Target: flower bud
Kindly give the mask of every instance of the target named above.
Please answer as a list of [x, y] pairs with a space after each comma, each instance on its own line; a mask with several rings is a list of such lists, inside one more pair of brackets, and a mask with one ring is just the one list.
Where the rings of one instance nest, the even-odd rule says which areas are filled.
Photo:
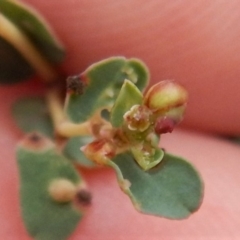
[[156, 134], [160, 135], [161, 134], [167, 133], [171, 133], [173, 130], [176, 124], [176, 122], [172, 119], [168, 117], [164, 116], [166, 117], [161, 117], [157, 119], [154, 130]]
[[166, 80], [158, 83], [152, 86], [147, 92], [144, 98], [144, 104], [150, 109], [154, 112], [163, 113], [168, 111], [173, 108], [179, 107], [183, 105], [187, 102], [188, 95], [186, 90], [181, 86], [177, 84], [173, 81]]
[[144, 106], [138, 105], [134, 105], [130, 110], [125, 113], [123, 117], [124, 117], [125, 122], [127, 125], [129, 130], [142, 132], [146, 130], [150, 125], [150, 121], [151, 111], [147, 108]]

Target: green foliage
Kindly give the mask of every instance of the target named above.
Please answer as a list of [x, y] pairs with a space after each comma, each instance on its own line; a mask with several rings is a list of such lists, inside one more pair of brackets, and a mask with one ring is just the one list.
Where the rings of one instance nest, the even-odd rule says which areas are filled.
[[135, 162], [130, 153], [125, 153], [119, 155], [112, 160], [114, 161], [109, 161], [108, 165], [113, 168], [116, 172], [119, 184], [122, 190], [127, 194], [128, 194], [135, 208], [140, 211], [147, 214], [151, 214], [173, 219], [181, 219], [187, 217], [198, 209], [202, 201], [203, 191], [203, 184], [199, 175], [192, 165], [187, 162], [183, 159], [166, 153], [161, 163], [156, 167], [144, 172]]
[[[149, 121], [148, 116], [149, 110], [144, 105], [142, 93], [132, 80], [136, 81], [136, 74], [132, 69], [130, 72], [126, 70], [130, 61], [120, 57], [118, 58], [111, 58], [93, 65], [82, 74], [79, 80], [84, 80], [86, 85], [82, 94], [78, 94], [73, 91], [69, 93], [65, 108], [71, 119], [80, 122], [88, 120], [101, 108], [101, 116], [107, 120], [111, 120], [107, 124], [111, 124], [112, 129], [117, 128], [122, 130], [129, 142], [128, 151], [117, 156], [112, 161], [108, 160], [108, 165], [114, 168], [117, 174], [120, 186], [130, 197], [135, 207], [142, 212], [165, 217], [180, 219], [189, 216], [192, 212], [196, 211], [201, 203], [202, 195], [202, 183], [198, 174], [192, 166], [183, 159], [167, 154], [158, 148], [159, 137], [154, 133], [153, 122], [149, 125], [146, 123], [146, 128], [140, 124], [134, 121], [135, 114], [143, 114], [144, 121]], [[49, 123], [46, 117], [48, 117], [43, 100], [38, 98], [29, 100], [22, 100], [15, 105], [13, 112], [18, 121], [20, 126], [26, 131], [30, 131], [38, 129], [49, 133]], [[79, 136], [68, 139], [63, 150], [63, 154], [74, 162], [84, 167], [90, 168], [96, 166], [80, 151], [80, 147], [90, 144], [94, 140], [96, 136]], [[101, 150], [101, 145], [92, 145], [97, 154], [104, 154], [105, 150]], [[129, 126], [125, 124], [123, 116], [130, 110]], [[127, 80], [125, 75], [127, 71], [131, 80]], [[133, 109], [131, 108], [136, 105], [144, 107]], [[142, 77], [142, 82], [146, 83], [147, 79]], [[115, 92], [109, 98], [109, 91]], [[129, 180], [131, 187], [126, 187]], [[140, 128], [134, 129], [135, 125]], [[105, 148], [110, 152], [113, 150]]]
[[[97, 165], [91, 161], [95, 161], [99, 164], [112, 167], [116, 172], [121, 189], [130, 197], [136, 209], [144, 213], [175, 219], [185, 218], [198, 209], [201, 203], [203, 194], [203, 186], [200, 176], [192, 166], [183, 159], [168, 154], [158, 147], [160, 136], [155, 132], [157, 119], [154, 118], [154, 112], [145, 105], [144, 98], [141, 92], [147, 83], [147, 71], [143, 64], [134, 59], [128, 60], [122, 57], [117, 57], [102, 61], [91, 66], [82, 75], [73, 78], [74, 84], [69, 88], [67, 99], [65, 103], [65, 111], [70, 120], [79, 123], [89, 121], [89, 125], [91, 136], [78, 136], [67, 139], [62, 153], [74, 163], [82, 167], [91, 168]], [[31, 98], [18, 101], [13, 108], [13, 114], [21, 128], [26, 132], [37, 130], [44, 132], [53, 137], [53, 130], [45, 104], [42, 98]], [[25, 147], [20, 147], [18, 151], [18, 157], [21, 161], [20, 168], [22, 184], [28, 186], [26, 178], [29, 165], [35, 172], [35, 168], [44, 172], [39, 175], [46, 183], [48, 178], [55, 178], [58, 173], [52, 170], [46, 158], [55, 160], [63, 157], [54, 153], [55, 149], [40, 151], [34, 151]], [[30, 209], [24, 211], [26, 225], [33, 236], [33, 226], [44, 224], [38, 219], [28, 218]], [[27, 193], [22, 190], [22, 203], [29, 202]], [[174, 119], [179, 115], [179, 108], [171, 115]], [[47, 234], [45, 230], [39, 228], [39, 234]], [[41, 194], [46, 194], [46, 184]], [[82, 153], [79, 149], [87, 145]], [[32, 162], [28, 165], [27, 160], [31, 158]], [[29, 189], [33, 192], [33, 185], [30, 185]], [[73, 226], [77, 222], [75, 217], [73, 222]], [[33, 184], [40, 184], [33, 181], [29, 181]], [[76, 89], [77, 85], [84, 89]], [[99, 113], [103, 120], [99, 121]], [[28, 207], [23, 204], [23, 209]], [[54, 211], [55, 207], [49, 206]], [[86, 156], [91, 157], [90, 161]], [[45, 160], [41, 162], [40, 158]]]
[[120, 91], [118, 96], [111, 110], [111, 124], [115, 127], [119, 127], [123, 124], [124, 118], [123, 120], [123, 115], [133, 106], [137, 104], [142, 104], [143, 100], [142, 94], [138, 88], [130, 81], [129, 80], [125, 80]]
[[118, 95], [120, 89], [125, 79], [127, 79], [135, 83], [140, 90], [144, 89], [148, 82], [148, 71], [146, 67], [143, 63], [138, 60], [134, 59], [130, 59], [128, 60], [123, 57], [114, 57], [99, 62], [94, 64], [81, 74], [80, 78], [86, 85], [85, 89], [83, 90], [83, 94], [78, 94], [70, 92], [67, 99], [65, 109], [66, 109], [66, 113], [71, 120], [76, 123], [86, 122], [98, 109], [108, 109], [112, 107]]
[[49, 187], [52, 180], [59, 179], [67, 179], [76, 185], [80, 184], [82, 180], [72, 165], [63, 156], [59, 154], [54, 145], [49, 141], [43, 137], [35, 134], [28, 136], [18, 147], [17, 152], [17, 156], [20, 175], [20, 192], [22, 212], [23, 217], [27, 230], [34, 239], [45, 240], [64, 240], [75, 228], [77, 224], [82, 217], [82, 213], [74, 206], [73, 202], [59, 203], [52, 199], [49, 194]]
[[[28, 7], [22, 3], [8, 0], [0, 0], [0, 12], [3, 16], [9, 20], [26, 36], [41, 55], [45, 57], [45, 59], [51, 63], [58, 63], [62, 61], [65, 55], [64, 50], [62, 46], [53, 33], [50, 28], [40, 15], [35, 11]], [[29, 65], [17, 51], [9, 44], [4, 40], [0, 37], [0, 51], [1, 55], [0, 64], [0, 83], [12, 83], [24, 80], [33, 73], [33, 69]]]
[[54, 133], [54, 131], [53, 124], [49, 115], [47, 107], [45, 102], [43, 98], [41, 97], [27, 97], [25, 98], [20, 99], [13, 105], [12, 112], [13, 116], [15, 119], [18, 126], [23, 132], [28, 133], [34, 131], [38, 131], [50, 137], [53, 137]]
[[68, 140], [64, 148], [63, 153], [66, 157], [76, 163], [80, 166], [88, 168], [91, 168], [97, 166], [91, 160], [87, 159], [80, 149], [80, 147], [81, 147], [93, 141], [93, 137], [89, 136], [83, 136], [79, 137], [75, 137], [68, 139]]
[[[165, 81], [152, 86], [148, 92], [143, 97], [142, 93], [149, 81], [149, 75], [148, 70], [144, 63], [136, 59], [127, 59], [123, 57], [113, 57], [93, 64], [80, 75], [67, 79], [67, 96], [64, 108], [65, 116], [55, 116], [66, 123], [55, 130], [49, 114], [47, 107], [43, 98], [39, 97], [26, 98], [18, 100], [13, 107], [12, 112], [19, 127], [25, 132], [39, 131], [52, 138], [79, 134], [79, 136], [65, 139], [56, 147], [51, 141], [39, 134], [28, 134], [18, 147], [17, 154], [21, 186], [20, 190], [22, 213], [26, 227], [31, 236], [39, 240], [65, 240], [73, 230], [83, 215], [76, 205], [81, 200], [86, 203], [90, 198], [90, 194], [85, 192], [81, 197], [78, 193], [84, 183], [73, 165], [91, 168], [97, 165], [91, 161], [112, 167], [116, 172], [120, 187], [130, 198], [135, 208], [141, 212], [173, 219], [180, 219], [185, 218], [198, 209], [201, 203], [203, 194], [203, 186], [200, 176], [191, 164], [180, 158], [166, 153], [158, 147], [160, 138], [159, 134], [171, 131], [176, 124], [181, 121], [186, 106], [187, 98], [186, 90], [172, 81]], [[6, 26], [10, 21], [27, 40], [43, 58], [43, 65], [49, 66], [49, 73], [55, 75], [51, 65], [61, 62], [64, 57], [64, 49], [40, 15], [25, 5], [17, 1], [7, 0], [0, 0], [0, 13]], [[17, 47], [12, 46], [3, 33], [9, 32], [3, 29], [0, 33], [0, 83], [7, 84], [21, 81], [32, 75], [34, 71], [29, 62], [18, 52]], [[80, 126], [71, 122], [81, 123], [89, 121]], [[85, 134], [92, 134], [92, 136], [80, 136]], [[59, 197], [59, 187], [62, 192]], [[63, 155], [58, 152], [61, 148]], [[84, 153], [91, 158], [87, 159]], [[84, 152], [80, 151], [81, 146]]]

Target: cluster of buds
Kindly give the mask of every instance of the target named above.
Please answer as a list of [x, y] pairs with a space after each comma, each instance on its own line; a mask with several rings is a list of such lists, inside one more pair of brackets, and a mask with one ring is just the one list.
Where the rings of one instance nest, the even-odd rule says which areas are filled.
[[146, 130], [154, 125], [154, 129], [155, 133], [159, 135], [164, 133], [171, 132], [177, 123], [178, 124], [182, 119], [185, 109], [188, 96], [187, 91], [181, 86], [177, 84], [173, 81], [166, 80], [152, 86], [147, 92], [144, 97], [143, 101], [143, 105], [134, 105], [130, 110], [125, 113], [124, 118], [126, 124], [129, 130], [134, 131], [142, 132]]
[[125, 113], [123, 117], [128, 126], [129, 129], [133, 131], [138, 131], [143, 132], [150, 127], [150, 118], [152, 113], [146, 106], [142, 105], [134, 105], [130, 110]]
[[[184, 88], [172, 81], [164, 81], [152, 86], [142, 98], [141, 103], [133, 105], [123, 116], [124, 122], [123, 131], [114, 131], [115, 134], [105, 134], [104, 131], [100, 131], [100, 138], [89, 144], [81, 148], [85, 155], [96, 163], [102, 165], [104, 165], [118, 153], [126, 148], [126, 144], [120, 147], [118, 143], [125, 139], [125, 142], [130, 144], [129, 147], [135, 159], [144, 170], [147, 170], [153, 167], [160, 162], [164, 154], [158, 147], [159, 135], [165, 133], [172, 132], [173, 129], [182, 119], [186, 105], [188, 95]], [[124, 137], [122, 139], [121, 133]]]

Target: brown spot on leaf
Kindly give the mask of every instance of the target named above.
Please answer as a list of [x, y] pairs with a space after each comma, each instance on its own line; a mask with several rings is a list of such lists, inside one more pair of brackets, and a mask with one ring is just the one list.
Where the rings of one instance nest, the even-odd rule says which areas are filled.
[[34, 133], [27, 134], [24, 138], [20, 143], [19, 146], [28, 150], [35, 151], [43, 151], [48, 149], [54, 147], [54, 146], [53, 142], [43, 135], [37, 132], [32, 132]]
[[29, 140], [34, 143], [37, 143], [41, 141], [41, 136], [39, 134], [35, 133], [33, 133], [33, 134], [29, 136]]
[[88, 190], [84, 189], [80, 189], [77, 193], [76, 196], [78, 203], [85, 206], [91, 204], [92, 199], [92, 195]]
[[81, 79], [80, 75], [74, 75], [76, 76], [72, 76], [68, 77], [66, 81], [67, 81], [67, 90], [75, 94], [79, 94], [78, 95], [82, 94], [86, 85], [84, 81]]

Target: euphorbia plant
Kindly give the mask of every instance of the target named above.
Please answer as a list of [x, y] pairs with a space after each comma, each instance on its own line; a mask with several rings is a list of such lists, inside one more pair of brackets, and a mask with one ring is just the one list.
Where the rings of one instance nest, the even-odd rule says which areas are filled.
[[46, 83], [46, 96], [21, 99], [13, 106], [13, 114], [20, 128], [27, 133], [16, 149], [21, 183], [20, 192], [23, 219], [30, 235], [37, 239], [65, 239], [72, 232], [83, 215], [87, 213], [84, 206], [91, 203], [91, 195], [87, 186], [76, 167], [94, 168], [99, 167], [110, 167], [115, 170], [119, 186], [129, 197], [136, 209], [141, 212], [174, 219], [181, 219], [187, 217], [198, 209], [201, 203], [203, 193], [201, 180], [197, 172], [190, 163], [181, 158], [168, 153], [159, 145], [160, 135], [170, 132], [182, 120], [188, 98], [188, 94], [184, 88], [173, 81], [162, 81], [146, 90], [149, 79], [149, 74], [146, 65], [139, 60], [120, 57], [113, 57], [99, 62], [92, 65], [79, 75], [68, 77], [65, 85], [61, 84], [64, 79], [52, 65], [61, 61], [64, 54], [62, 47], [39, 16], [20, 3], [5, 0], [0, 2], [0, 20], [3, 27], [0, 32], [0, 48], [8, 58], [8, 62], [0, 66], [2, 83], [13, 83], [26, 78], [35, 70]]

